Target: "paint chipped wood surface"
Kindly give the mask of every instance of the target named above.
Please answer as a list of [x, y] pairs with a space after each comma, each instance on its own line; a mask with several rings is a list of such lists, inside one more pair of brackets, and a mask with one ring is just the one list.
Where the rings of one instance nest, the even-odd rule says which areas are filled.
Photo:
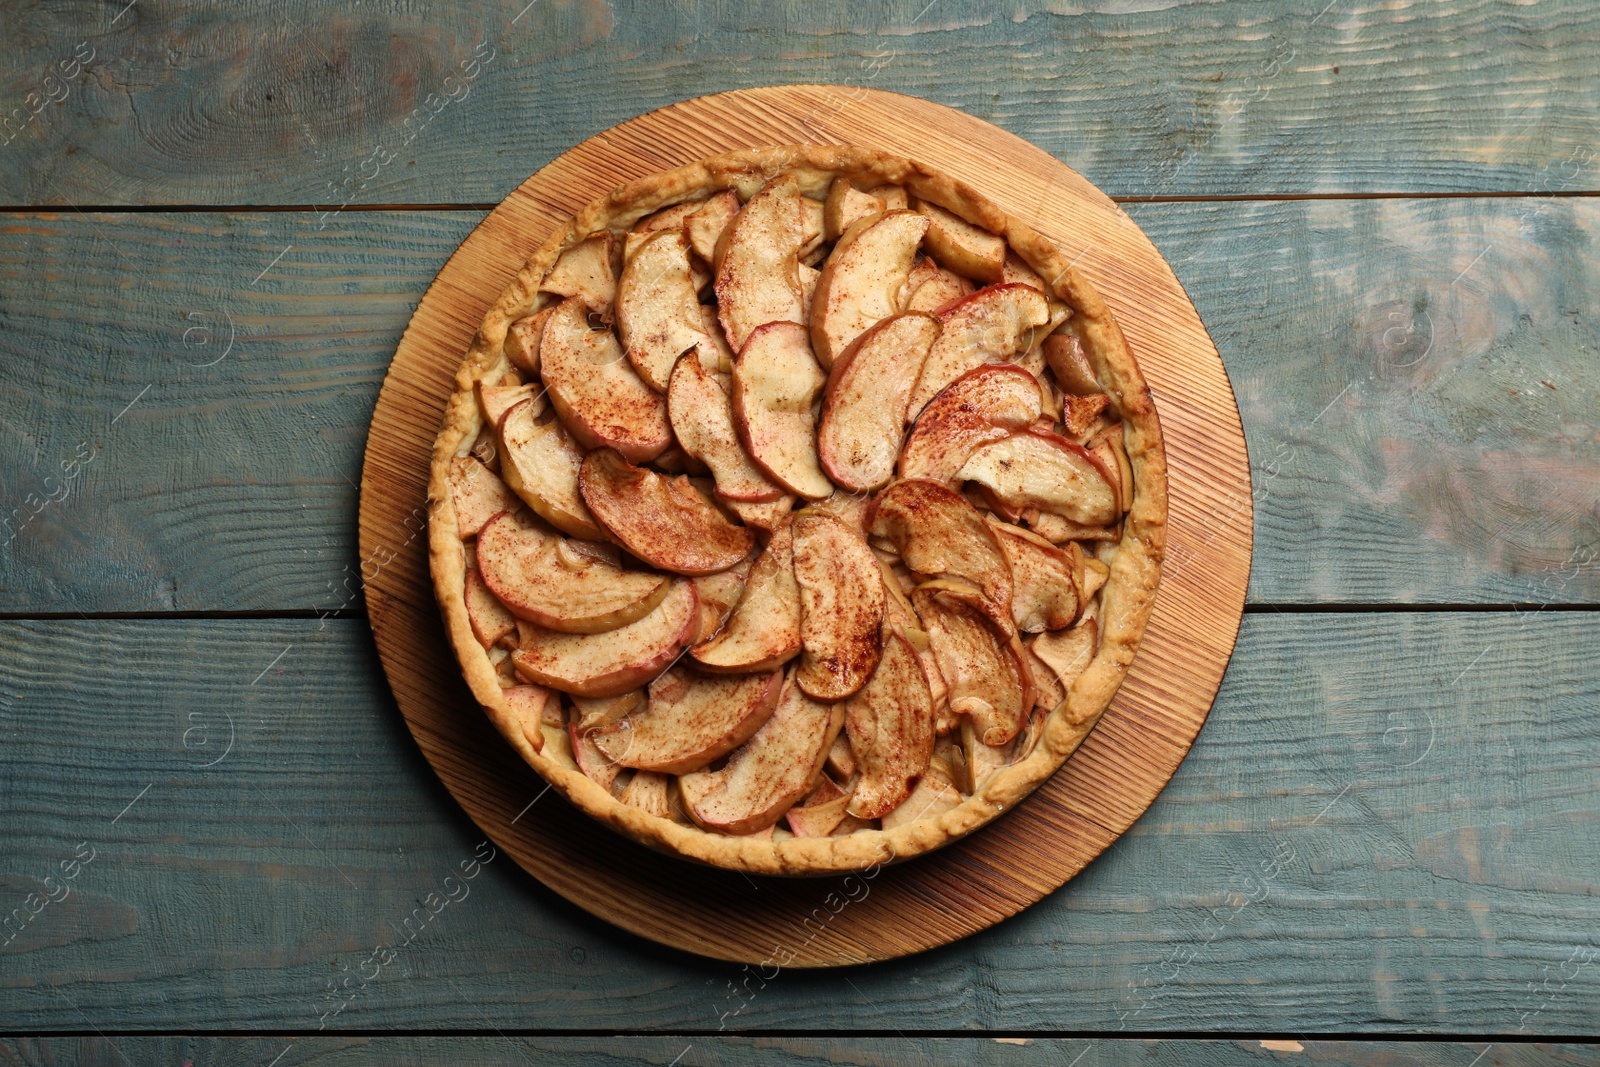
[[[922, 96], [999, 125], [1068, 162], [1109, 194], [1128, 197], [1362, 192], [1569, 191], [1597, 188], [1593, 167], [1600, 110], [1600, 14], [1586, 0], [1550, 0], [1534, 5], [1458, 0], [1421, 5], [1356, 2], [1019, 3], [999, 8], [955, 0], [905, 0], [882, 6], [826, 0], [770, 12], [743, 4], [471, 0], [448, 11], [378, 5], [331, 8], [298, 0], [240, 11], [143, 0], [117, 19], [68, 5], [32, 6], [8, 21], [0, 99], [17, 132], [0, 151], [0, 203], [22, 205], [494, 203], [570, 146], [645, 111], [713, 91], [807, 83], [865, 86]], [[80, 43], [94, 55], [74, 79], [59, 79]]]
[[[73, 897], [43, 909], [18, 944], [0, 952], [0, 1014], [8, 1028], [83, 1030], [85, 1016], [104, 1029], [375, 1029], [560, 1030], [1058, 1031], [1501, 1034], [1584, 1033], [1600, 1006], [1600, 866], [1595, 858], [1600, 701], [1595, 613], [1251, 613], [1205, 730], [1168, 787], [1123, 841], [1060, 891], [1006, 922], [946, 948], [866, 968], [772, 973], [664, 950], [586, 915], [498, 856], [461, 880], [485, 837], [439, 785], [390, 701], [365, 619], [0, 621], [0, 693], [5, 694], [7, 910], [23, 905], [22, 881], [54, 875]], [[83, 841], [98, 853], [73, 881], [62, 882], [59, 864]], [[580, 818], [548, 793], [523, 818]], [[453, 891], [456, 897], [425, 922], [414, 910]], [[388, 966], [369, 961], [378, 945], [399, 949]], [[732, 878], [752, 901], [769, 889]], [[839, 880], [814, 883], [817, 907]], [[544, 785], [528, 770], [527, 801]]]

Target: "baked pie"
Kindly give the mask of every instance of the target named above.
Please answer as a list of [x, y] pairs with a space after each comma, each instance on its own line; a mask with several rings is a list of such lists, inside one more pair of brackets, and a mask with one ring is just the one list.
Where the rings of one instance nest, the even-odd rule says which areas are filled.
[[1165, 535], [1165, 459], [1152, 398], [1105, 304], [1053, 245], [965, 184], [915, 162], [855, 147], [786, 146], [741, 151], [636, 180], [584, 208], [538, 250], [488, 312], [459, 372], [434, 451], [430, 485], [430, 563], [446, 627], [470, 688], [508, 743], [572, 803], [615, 830], [660, 850], [739, 871], [797, 875], [846, 871], [927, 852], [971, 832], [1021, 800], [1062, 765], [1096, 723], [1130, 666], [1156, 594]]

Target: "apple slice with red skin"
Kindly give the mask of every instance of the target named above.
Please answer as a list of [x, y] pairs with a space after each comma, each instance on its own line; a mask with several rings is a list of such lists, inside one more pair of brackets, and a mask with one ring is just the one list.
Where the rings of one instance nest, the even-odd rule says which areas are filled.
[[692, 648], [690, 654], [705, 670], [720, 672], [752, 672], [772, 669], [797, 656], [801, 650], [801, 612], [799, 587], [794, 576], [792, 524], [784, 524], [775, 531], [751, 571], [739, 599], [720, 633]]
[[1042, 341], [1043, 354], [1063, 391], [1071, 395], [1085, 396], [1104, 392], [1089, 362], [1082, 338], [1070, 327], [1059, 329]]
[[645, 684], [666, 669], [693, 638], [699, 619], [698, 598], [691, 582], [675, 580], [661, 603], [643, 618], [613, 630], [594, 634], [564, 633], [525, 623], [521, 626], [522, 647], [511, 656], [518, 675], [537, 684], [579, 696], [594, 697], [616, 696]]
[[813, 408], [827, 380], [812, 355], [806, 328], [791, 322], [767, 322], [754, 330], [735, 361], [732, 374], [733, 409], [740, 439], [751, 458], [770, 478], [791, 492], [814, 500], [830, 495], [834, 487], [821, 469], [817, 448]]
[[915, 650], [903, 632], [896, 630], [885, 639], [882, 657], [874, 674], [865, 686], [846, 702], [846, 728], [861, 774], [847, 809], [850, 815], [864, 819], [878, 819], [900, 805], [907, 798], [928, 767], [935, 743], [932, 693]]
[[985, 614], [961, 595], [950, 595], [958, 583], [939, 581], [924, 584], [912, 593], [913, 602], [927, 629], [931, 649], [949, 690], [949, 707], [952, 714], [970, 716], [985, 745], [1000, 746], [1012, 740], [1021, 728], [1032, 705], [1033, 680], [1022, 648], [1015, 636], [1002, 634]]
[[802, 514], [794, 520], [793, 571], [800, 592], [802, 659], [795, 676], [797, 684], [810, 695], [820, 700], [841, 700], [855, 693], [866, 683], [878, 665], [882, 649], [881, 624], [887, 603], [877, 558], [859, 535], [837, 518], [823, 514]]
[[732, 523], [684, 476], [671, 477], [631, 465], [613, 450], [603, 449], [588, 453], [580, 469], [579, 486], [586, 505], [611, 535], [631, 553], [655, 567], [685, 575], [704, 575], [731, 568], [746, 556], [755, 545], [754, 533]]
[[975, 481], [989, 491], [1001, 504], [1017, 513], [1030, 507], [1060, 515], [1074, 522], [1086, 525], [1104, 525], [1117, 521], [1121, 515], [1115, 479], [1091, 451], [1051, 432], [1027, 429], [975, 449], [957, 473], [958, 479]]
[[1011, 632], [1013, 584], [1009, 566], [995, 534], [977, 510], [958, 493], [938, 483], [918, 478], [896, 481], [877, 498], [869, 529], [873, 536], [882, 537], [894, 544], [906, 566], [921, 575], [955, 577], [971, 583], [980, 591], [983, 609], [1003, 631]]
[[459, 536], [463, 539], [477, 536], [484, 525], [500, 513], [519, 506], [517, 498], [502, 480], [472, 456], [459, 456], [451, 460], [448, 477]]
[[938, 312], [942, 332], [930, 352], [912, 396], [909, 415], [914, 419], [934, 396], [966, 372], [985, 364], [1012, 361], [1029, 347], [1034, 329], [1049, 320], [1049, 307], [1044, 295], [1032, 287], [1018, 284], [1000, 284], [981, 289]]
[[667, 392], [669, 416], [674, 431], [683, 450], [706, 465], [715, 477], [717, 496], [725, 500], [754, 503], [770, 502], [784, 496], [784, 488], [771, 480], [753, 461], [740, 441], [734, 419], [731, 398], [714, 376], [706, 370], [696, 352], [688, 352], [679, 358], [670, 378]]
[[[696, 288], [692, 283], [689, 242], [681, 230], [665, 230], [647, 237], [623, 270], [617, 291], [617, 327], [628, 358], [646, 384], [659, 393], [667, 393], [669, 379], [682, 353], [713, 345], [706, 333]], [[713, 351], [711, 363], [717, 362]]]
[[782, 683], [782, 672], [776, 670], [766, 674], [704, 675], [674, 667], [651, 684], [647, 707], [587, 735], [607, 758], [621, 766], [679, 775], [702, 768], [744, 743], [774, 713]]
[[703, 828], [735, 834], [747, 834], [771, 828], [793, 805], [811, 791], [831, 745], [843, 727], [844, 706], [813, 701], [792, 677], [785, 683], [774, 712], [746, 742], [733, 751], [724, 767], [717, 771], [704, 770], [683, 775], [678, 781], [688, 815]]
[[1081, 609], [1080, 591], [1083, 560], [1081, 549], [1071, 542], [1066, 549], [1057, 547], [1038, 535], [1011, 525], [990, 520], [989, 524], [1009, 565], [1013, 589], [1011, 603], [1013, 620], [1020, 631], [1027, 633], [1064, 629], [1075, 621]]
[[466, 572], [464, 597], [470, 626], [480, 645], [487, 650], [502, 638], [516, 631], [516, 619], [493, 594], [489, 589], [478, 570], [472, 569]]
[[524, 526], [508, 511], [485, 525], [477, 544], [478, 571], [490, 592], [514, 615], [549, 629], [590, 634], [616, 629], [646, 616], [668, 595], [669, 577], [642, 571], [626, 571], [575, 549], [564, 538], [533, 526]]
[[637, 374], [611, 329], [590, 329], [590, 306], [580, 297], [571, 297], [557, 306], [546, 323], [540, 347], [541, 375], [558, 415], [577, 441], [587, 449], [614, 447], [632, 462], [645, 462], [658, 456], [673, 443], [664, 398], [649, 387]]
[[845, 352], [830, 374], [818, 434], [818, 452], [823, 470], [835, 484], [859, 493], [874, 490], [886, 484], [893, 474], [906, 428], [906, 415], [912, 391], [928, 353], [939, 333], [939, 323], [931, 315], [904, 312], [884, 319], [860, 335], [852, 348]]
[[597, 746], [593, 732], [586, 733], [579, 730], [576, 724], [568, 724], [566, 728], [574, 760], [580, 772], [609, 792], [613, 790], [614, 784], [623, 768]]
[[742, 351], [752, 332], [761, 325], [776, 322], [803, 323], [803, 300], [799, 259], [805, 239], [806, 214], [794, 181], [781, 175], [762, 188], [736, 214], [719, 243], [715, 288], [719, 313], [729, 344], [736, 351]]
[[500, 426], [501, 460], [506, 482], [519, 497], [544, 519], [566, 534], [591, 541], [605, 540], [606, 536], [583, 501], [578, 488], [578, 475], [584, 453], [572, 440], [558, 420], [541, 423], [536, 418], [538, 406], [531, 400], [508, 410]]
[[1025, 370], [1012, 364], [990, 364], [967, 372], [934, 397], [918, 416], [903, 449], [899, 464], [900, 477], [929, 479], [954, 487], [957, 483], [957, 473], [973, 451], [984, 444], [1005, 439], [1011, 432], [1032, 426], [1043, 413], [1037, 380]]
[[929, 224], [927, 217], [911, 211], [896, 211], [861, 219], [841, 236], [821, 273], [812, 305], [811, 338], [817, 361], [829, 369], [864, 332], [898, 310], [899, 293], [913, 267], [918, 247]]

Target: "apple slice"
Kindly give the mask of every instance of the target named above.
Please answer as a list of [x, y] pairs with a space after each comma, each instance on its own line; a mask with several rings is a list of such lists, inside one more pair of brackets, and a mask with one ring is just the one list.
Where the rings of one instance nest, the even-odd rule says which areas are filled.
[[740, 202], [737, 194], [732, 190], [723, 190], [701, 203], [685, 222], [684, 229], [693, 249], [699, 257], [708, 263], [716, 263], [716, 250], [726, 231], [740, 210]]
[[1021, 643], [996, 631], [992, 622], [974, 606], [955, 596], [948, 595], [952, 583], [933, 582], [917, 588], [911, 598], [926, 627], [931, 647], [949, 691], [949, 707], [952, 714], [970, 716], [984, 743], [998, 747], [1012, 740], [1021, 728], [1032, 705], [1032, 683]]
[[1002, 440], [976, 448], [957, 473], [958, 478], [977, 482], [1007, 507], [1019, 510], [1034, 507], [1085, 525], [1105, 525], [1120, 518], [1115, 482], [1096, 457], [1083, 447], [1055, 434], [1031, 429], [1017, 432]]
[[704, 333], [711, 344], [698, 346], [697, 351], [703, 366], [709, 371], [719, 376], [725, 383], [732, 370], [736, 354], [729, 345], [722, 329], [714, 306], [701, 304], [700, 311]]
[[578, 487], [578, 474], [584, 453], [572, 440], [558, 421], [537, 422], [538, 405], [530, 401], [511, 408], [500, 426], [502, 469], [510, 488], [538, 514], [564, 533], [590, 541], [603, 540], [606, 536], [581, 498]]
[[885, 538], [894, 544], [906, 566], [922, 575], [957, 578], [973, 584], [980, 591], [982, 608], [1002, 631], [1011, 631], [1013, 585], [1010, 569], [994, 532], [975, 508], [956, 492], [936, 482], [917, 479], [896, 481], [878, 497], [869, 531], [875, 536]]
[[546, 325], [540, 348], [541, 374], [557, 413], [579, 444], [588, 449], [615, 448], [632, 462], [645, 462], [661, 454], [673, 443], [664, 398], [652, 390], [634, 370], [610, 329], [592, 330], [587, 322], [591, 306], [580, 297], [571, 297], [557, 306]]
[[817, 360], [827, 369], [866, 330], [898, 310], [897, 299], [914, 263], [919, 244], [928, 228], [928, 218], [915, 212], [897, 211], [862, 219], [843, 234], [831, 254], [819, 280], [811, 318], [811, 337]]
[[799, 251], [799, 256], [803, 265], [813, 263], [821, 258], [821, 248], [827, 239], [825, 223], [825, 202], [802, 195], [799, 201], [802, 213], [802, 241]]
[[464, 596], [469, 622], [474, 635], [485, 650], [495, 645], [498, 641], [516, 630], [516, 619], [491, 592], [477, 569], [470, 569], [466, 573]]
[[673, 819], [672, 793], [674, 784], [671, 776], [647, 771], [637, 771], [629, 780], [627, 784], [617, 796], [618, 802], [663, 819]]
[[770, 531], [775, 530], [786, 520], [796, 501], [796, 496], [787, 494], [777, 500], [767, 503], [751, 503], [735, 501], [725, 501], [726, 505], [745, 525]]
[[519, 318], [510, 324], [502, 348], [504, 353], [513, 366], [530, 377], [537, 377], [539, 373], [539, 352], [543, 329], [554, 308], [545, 308], [537, 313]]
[[573, 549], [564, 538], [532, 526], [523, 526], [508, 512], [486, 524], [477, 543], [478, 569], [486, 586], [512, 614], [546, 628], [571, 633], [591, 634], [618, 628], [648, 615], [668, 594], [670, 582], [666, 576], [639, 571], [626, 571]]
[[740, 442], [734, 421], [731, 397], [692, 351], [679, 359], [671, 375], [667, 392], [669, 419], [682, 449], [709, 467], [715, 479], [717, 496], [722, 499], [757, 503], [770, 502], [783, 496], [784, 490], [755, 465]]
[[1087, 440], [1110, 406], [1109, 396], [1097, 393], [1084, 396], [1068, 394], [1063, 397], [1061, 417], [1068, 437], [1082, 443]]
[[1011, 364], [993, 364], [970, 370], [934, 397], [917, 418], [900, 458], [900, 475], [904, 478], [924, 478], [955, 487], [957, 472], [974, 450], [984, 444], [1004, 439], [1013, 431], [1033, 425], [1042, 415], [1041, 398], [1036, 380], [1024, 370]]
[[928, 253], [944, 267], [961, 275], [986, 284], [999, 283], [1002, 279], [1007, 250], [1005, 239], [964, 220], [943, 207], [919, 199], [912, 202], [915, 210], [927, 216], [931, 222], [923, 243]]
[[734, 413], [741, 441], [752, 458], [771, 478], [792, 493], [812, 499], [823, 499], [834, 490], [821, 468], [816, 445], [814, 403], [827, 381], [811, 352], [806, 328], [791, 322], [769, 322], [756, 328], [734, 362], [732, 380]]
[[940, 774], [928, 773], [923, 776], [910, 796], [899, 806], [885, 815], [882, 820], [882, 828], [887, 831], [922, 820], [936, 818], [957, 807], [963, 802], [963, 797], [949, 779]]
[[892, 184], [884, 184], [865, 190], [866, 193], [883, 201], [887, 210], [904, 210], [910, 207], [910, 198], [904, 187]]
[[799, 255], [805, 240], [806, 213], [793, 181], [781, 176], [768, 183], [737, 213], [723, 238], [715, 286], [720, 319], [731, 347], [740, 352], [753, 331], [763, 324], [777, 322], [803, 323]]
[[755, 545], [753, 533], [728, 521], [710, 500], [696, 489], [686, 476], [671, 477], [631, 464], [611, 449], [601, 449], [586, 456], [580, 468], [579, 485], [585, 504], [615, 539], [638, 558], [661, 569], [688, 575], [710, 574], [736, 565]]
[[818, 452], [823, 470], [836, 485], [859, 492], [875, 490], [888, 482], [894, 471], [906, 428], [906, 416], [912, 390], [939, 331], [937, 319], [923, 313], [904, 313], [888, 317], [864, 332], [834, 367], [829, 379], [818, 434]]
[[901, 305], [903, 310], [937, 312], [976, 291], [976, 286], [968, 280], [939, 266], [932, 258], [925, 258], [912, 270], [902, 291]]
[[1041, 634], [1030, 643], [1029, 648], [1033, 656], [1046, 665], [1054, 675], [1054, 679], [1064, 692], [1069, 690], [1093, 659], [1098, 644], [1098, 627], [1094, 619], [1085, 619], [1070, 630]]
[[833, 743], [826, 758], [826, 769], [841, 780], [849, 780], [856, 772], [856, 761], [847, 736], [841, 734]]
[[615, 696], [594, 698], [575, 696], [571, 699], [577, 714], [577, 727], [580, 732], [587, 732], [616, 721], [643, 706], [647, 697], [644, 688], [636, 688]]
[[826, 240], [837, 242], [850, 226], [864, 218], [884, 212], [886, 208], [885, 201], [856, 189], [849, 179], [842, 176], [834, 179], [824, 202], [824, 228]]
[[643, 380], [658, 392], [665, 393], [675, 364], [683, 353], [713, 344], [704, 331], [704, 320], [691, 277], [689, 241], [680, 230], [665, 230], [646, 237], [644, 242], [624, 268], [617, 289], [617, 327], [628, 358]]
[[782, 672], [726, 676], [700, 675], [674, 667], [651, 684], [647, 707], [587, 735], [607, 758], [621, 766], [672, 774], [684, 774], [704, 767], [744, 743], [774, 712], [782, 682]]
[[914, 419], [934, 396], [963, 374], [984, 364], [1010, 361], [1029, 347], [1034, 328], [1047, 322], [1050, 310], [1042, 293], [1028, 286], [1011, 284], [985, 287], [939, 312], [941, 332], [925, 364], [911, 402], [910, 413]]
[[896, 630], [885, 639], [882, 657], [868, 684], [846, 702], [846, 730], [862, 774], [847, 808], [850, 815], [864, 819], [878, 819], [903, 803], [927, 769], [935, 746], [932, 694], [915, 650], [903, 633]]
[[1120, 423], [1105, 428], [1085, 445], [1109, 476], [1117, 495], [1119, 512], [1126, 513], [1132, 506], [1133, 476], [1124, 441], [1124, 429]]
[[772, 827], [791, 806], [808, 794], [821, 771], [827, 752], [843, 726], [844, 706], [815, 701], [791, 678], [784, 686], [775, 710], [763, 725], [742, 745], [733, 751], [722, 770], [689, 772], [678, 780], [689, 816], [702, 827], [734, 834], [752, 833]]
[[636, 621], [613, 630], [594, 634], [564, 633], [525, 623], [520, 628], [523, 646], [511, 657], [518, 674], [526, 680], [578, 696], [599, 697], [620, 695], [653, 679], [675, 660], [693, 636], [698, 620], [698, 600], [692, 584], [686, 581], [671, 582], [668, 594], [654, 610]]
[[690, 217], [702, 206], [701, 202], [692, 201], [665, 207], [645, 216], [636, 222], [624, 238], [624, 269], [645, 243], [658, 233], [669, 230], [683, 232]]
[[779, 527], [754, 565], [730, 617], [717, 635], [691, 648], [690, 654], [704, 669], [720, 672], [764, 671], [782, 665], [801, 651], [801, 619], [800, 596], [793, 569], [793, 529], [787, 524]]
[[989, 524], [1009, 565], [1013, 588], [1011, 603], [1012, 615], [1018, 629], [1027, 634], [1062, 629], [1074, 623], [1080, 610], [1079, 591], [1084, 558], [1080, 549], [1073, 543], [1064, 551], [1038, 535], [1011, 525], [990, 520]]
[[794, 520], [793, 572], [800, 594], [802, 658], [795, 680], [809, 695], [822, 700], [840, 700], [855, 693], [866, 683], [878, 665], [882, 649], [881, 627], [886, 596], [877, 559], [859, 535], [837, 518], [822, 514], [802, 514]]
[[448, 479], [459, 535], [463, 540], [477, 535], [485, 524], [497, 514], [517, 507], [517, 499], [502, 480], [471, 455], [452, 458], [449, 466]]
[[598, 315], [609, 321], [616, 292], [618, 251], [615, 236], [606, 230], [586, 238], [561, 254], [540, 284], [540, 291], [553, 293], [568, 298], [579, 298]]
[[1043, 353], [1060, 386], [1066, 393], [1081, 396], [1104, 392], [1090, 364], [1081, 338], [1070, 328], [1058, 329], [1042, 341]]
[[542, 727], [546, 710], [553, 701], [551, 690], [535, 685], [517, 685], [502, 689], [501, 694], [514, 721], [535, 752], [543, 751], [545, 739]]
[[[847, 806], [852, 798], [824, 775], [820, 784], [799, 804], [789, 809], [784, 817], [795, 837], [826, 837], [832, 835], [847, 818]], [[854, 824], [860, 821], [851, 819]]]
[[535, 382], [512, 386], [492, 386], [479, 379], [474, 386], [485, 422], [491, 427], [498, 428], [507, 412], [525, 401], [532, 405], [531, 412], [535, 417], [544, 410], [543, 388]]
[[592, 733], [581, 732], [575, 724], [568, 724], [566, 728], [573, 757], [579, 771], [606, 790], [612, 793], [616, 781], [623, 768], [598, 747]]

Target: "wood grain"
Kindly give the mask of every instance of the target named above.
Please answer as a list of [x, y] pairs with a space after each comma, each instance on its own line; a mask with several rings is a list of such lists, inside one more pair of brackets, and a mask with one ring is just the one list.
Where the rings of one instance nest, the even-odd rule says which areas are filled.
[[[1600, 617], [1591, 611], [1529, 613], [1247, 614], [1233, 664], [1205, 729], [1172, 782], [1130, 833], [1058, 894], [959, 945], [862, 969], [781, 973], [763, 986], [749, 971], [661, 949], [587, 916], [498, 856], [327, 1026], [336, 1030], [426, 1027], [517, 1030], [940, 1030], [1358, 1032], [1515, 1035], [1586, 1032], [1600, 1008], [1600, 960], [1580, 963], [1600, 922], [1600, 863], [1592, 847], [1600, 820]], [[0, 1029], [239, 1029], [316, 1031], [329, 983], [357, 976], [375, 945], [396, 946], [413, 911], [473, 854], [483, 835], [449, 799], [389, 702], [364, 620], [148, 620], [0, 622], [0, 781], [6, 782], [0, 916], [24, 904], [21, 881], [42, 879], [85, 840], [99, 855], [70, 885], [79, 914], [46, 908], [29, 937], [0, 949]], [[525, 818], [554, 818], [564, 804], [549, 794]], [[1261, 868], [1293, 852], [1269, 884]], [[488, 734], [462, 692], [466, 721]], [[543, 785], [527, 771], [527, 801]], [[754, 900], [769, 884], [739, 885]]]
[[[1600, 480], [1600, 381], [1592, 371], [1600, 320], [1574, 311], [1600, 288], [1600, 204], [1569, 198], [1137, 205], [1130, 213], [1168, 258], [1218, 344], [1237, 396], [1251, 453], [1256, 525], [1250, 603], [1594, 603], [1600, 600], [1600, 570], [1584, 550], [1600, 550], [1595, 495], [1583, 491]], [[0, 390], [0, 516], [10, 516], [84, 440], [101, 449], [62, 503], [49, 505], [0, 550], [0, 612], [361, 610], [354, 487], [367, 420], [395, 346], [419, 295], [482, 212], [345, 213], [319, 231], [315, 214], [74, 214], [13, 215], [0, 230], [0, 354], [11, 389]], [[113, 426], [111, 421], [147, 384], [153, 387]]]
[[[1038, 901], [1082, 869], [1142, 813], [1174, 771], [1202, 724], [1233, 647], [1249, 573], [1249, 474], [1242, 433], [1223, 367], [1191, 304], [1153, 246], [1117, 207], [1070, 169], [996, 128], [928, 102], [892, 94], [825, 88], [755, 90], [689, 101], [627, 122], [573, 148], [527, 181], [480, 224], [441, 270], [406, 329], [375, 409], [362, 478], [361, 550], [374, 571], [366, 585], [369, 615], [392, 689], [422, 749], [452, 793], [491, 838], [541, 881], [589, 912], [671, 947], [750, 964], [840, 966], [899, 957], [966, 937]], [[440, 632], [425, 548], [419, 539], [393, 551], [394, 531], [425, 502], [433, 442], [463, 354], [491, 302], [553, 226], [620, 182], [738, 148], [812, 140], [865, 145], [921, 161], [974, 185], [1057, 243], [1111, 308], [1160, 405], [1168, 476], [1166, 545], [1191, 551], [1195, 563], [1164, 582], [1134, 663], [1114, 701], [1068, 764], [1006, 817], [921, 861], [870, 869], [816, 908], [813, 882], [771, 882], [753, 907], [734, 874], [684, 864], [596, 833], [585, 819], [517, 823], [526, 775], [462, 724], [462, 705], [452, 688], [461, 670]], [[1213, 508], [1217, 499], [1242, 502], [1227, 514]]]
[[[832, 1067], [836, 1065], [923, 1067], [952, 1064], [1016, 1067], [1067, 1064], [1092, 1051], [1094, 1067], [1241, 1067], [1258, 1064], [1275, 1049], [1269, 1040], [1152, 1041], [1039, 1038], [744, 1038], [719, 1036], [669, 1037], [336, 1037], [318, 1036], [294, 1038], [196, 1038], [105, 1037], [0, 1039], [0, 1062], [121, 1067], [127, 1062], [262, 1065], [281, 1052], [281, 1067], [312, 1064], [322, 1067], [379, 1062], [424, 1066], [469, 1063], [483, 1067], [554, 1064], [576, 1067], [612, 1067], [617, 1064], [699, 1067], [754, 1064], [763, 1067]], [[1485, 1043], [1279, 1040], [1275, 1050], [1302, 1052], [1321, 1066], [1342, 1067], [1464, 1067]], [[1575, 1044], [1497, 1045], [1479, 1062], [1488, 1067], [1552, 1067], [1589, 1062], [1594, 1049]]]
[[[1022, 3], [1000, 11], [966, 0], [900, 2], [883, 9], [830, 0], [787, 10], [779, 21], [732, 3], [657, 4], [546, 0], [536, 5], [473, 0], [442, 12], [396, 8], [331, 9], [301, 1], [236, 12], [145, 0], [114, 22], [67, 5], [36, 5], [14, 21], [0, 65], [0, 103], [19, 132], [0, 151], [0, 204], [290, 204], [495, 202], [565, 148], [641, 112], [702, 94], [772, 84], [859, 84], [927, 97], [1008, 129], [1067, 162], [1113, 196], [1330, 192], [1594, 189], [1595, 130], [1600, 120], [1600, 14], [1581, 0], [1512, 7], [1494, 0], [1450, 0], [1421, 7], [1370, 2], [1263, 7], [1240, 0], [1142, 5]], [[85, 72], [56, 90], [42, 82], [82, 42], [95, 53]]]

